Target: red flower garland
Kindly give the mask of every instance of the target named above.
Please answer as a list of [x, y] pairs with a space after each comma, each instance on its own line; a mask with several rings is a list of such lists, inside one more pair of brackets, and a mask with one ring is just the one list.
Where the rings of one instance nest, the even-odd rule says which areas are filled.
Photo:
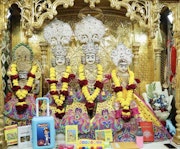
[[102, 82], [98, 81], [96, 81], [94, 85], [95, 89], [97, 87], [101, 89], [101, 91], [104, 85]]
[[95, 104], [96, 103], [92, 103], [86, 102], [85, 105], [88, 110], [92, 110], [94, 108]]
[[114, 92], [116, 92], [116, 93], [123, 90], [122, 86], [118, 86], [114, 88]]
[[89, 83], [88, 82], [85, 78], [85, 80], [78, 80], [79, 84], [81, 88]]

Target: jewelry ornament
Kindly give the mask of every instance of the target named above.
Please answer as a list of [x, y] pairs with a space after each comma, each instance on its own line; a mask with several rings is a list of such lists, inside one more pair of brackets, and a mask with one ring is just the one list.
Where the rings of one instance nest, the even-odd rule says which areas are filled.
[[65, 45], [69, 43], [73, 34], [73, 32], [70, 25], [69, 24], [64, 22], [57, 19], [55, 19], [51, 22], [46, 26], [45, 25], [44, 32], [44, 37], [47, 42], [53, 47], [55, 47], [61, 45]]
[[85, 43], [99, 43], [103, 36], [104, 36], [105, 32], [105, 28], [103, 23], [99, 20], [94, 17], [93, 17], [89, 15], [85, 17], [79, 22], [75, 25], [75, 36], [80, 42], [80, 43], [84, 44]]
[[120, 43], [115, 50], [112, 51], [111, 56], [113, 62], [117, 67], [118, 65], [118, 64], [120, 61], [125, 62], [129, 65], [130, 65], [132, 61], [133, 55], [130, 49], [127, 48], [124, 44]]

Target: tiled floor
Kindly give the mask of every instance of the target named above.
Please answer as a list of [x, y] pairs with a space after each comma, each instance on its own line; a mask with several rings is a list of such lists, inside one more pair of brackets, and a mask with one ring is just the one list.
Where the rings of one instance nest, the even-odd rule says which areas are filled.
[[[180, 149], [180, 146], [178, 146], [172, 142], [172, 144], [171, 141], [172, 140], [166, 140], [168, 141], [159, 142], [145, 143], [144, 142], [144, 147], [141, 149], [169, 149], [165, 146], [163, 145], [166, 143], [170, 143], [175, 146], [177, 148], [175, 149]], [[9, 149], [19, 149], [18, 146], [11, 146], [9, 147], [7, 148]], [[22, 149], [32, 149], [32, 147], [25, 147]]]

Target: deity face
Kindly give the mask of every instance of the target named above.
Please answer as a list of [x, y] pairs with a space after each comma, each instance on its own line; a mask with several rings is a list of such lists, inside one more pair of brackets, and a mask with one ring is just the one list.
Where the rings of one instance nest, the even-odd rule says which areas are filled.
[[119, 62], [118, 65], [118, 70], [123, 73], [127, 72], [128, 70], [128, 66], [129, 66], [127, 62]]
[[27, 79], [27, 72], [24, 71], [20, 71], [19, 74], [19, 79]]
[[56, 56], [55, 61], [57, 65], [64, 65], [65, 63], [65, 56], [63, 56], [59, 55], [61, 56]]
[[15, 57], [16, 61], [21, 62], [21, 63], [24, 62], [31, 61], [31, 54], [30, 50], [25, 47], [20, 46], [22, 47], [17, 48], [15, 52]]
[[94, 64], [96, 60], [96, 55], [93, 53], [88, 53], [87, 55], [86, 53], [85, 59], [87, 64]]

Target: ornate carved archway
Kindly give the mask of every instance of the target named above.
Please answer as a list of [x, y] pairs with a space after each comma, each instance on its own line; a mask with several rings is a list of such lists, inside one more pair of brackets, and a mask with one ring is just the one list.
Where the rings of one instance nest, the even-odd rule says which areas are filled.
[[[153, 39], [157, 35], [155, 34], [159, 27], [159, 23], [161, 9], [166, 5], [161, 3], [157, 0], [120, 0], [122, 1], [116, 0], [84, 0], [84, 2], [73, 0], [26, 0], [19, 1], [17, 0], [0, 0], [0, 6], [1, 10], [0, 12], [2, 17], [0, 20], [1, 24], [0, 25], [0, 30], [1, 32], [0, 37], [2, 40], [4, 36], [3, 33], [7, 28], [8, 17], [6, 17], [8, 13], [8, 9], [10, 8], [12, 4], [17, 4], [21, 10], [21, 26], [24, 31], [25, 38], [31, 37], [34, 31], [41, 29], [43, 25], [46, 20], [52, 20], [58, 14], [58, 10], [57, 10], [60, 6], [64, 8], [70, 9], [75, 6], [75, 3], [81, 4], [84, 7], [87, 3], [91, 9], [100, 7], [107, 6], [107, 4], [110, 9], [114, 9], [120, 12], [123, 11], [123, 14], [127, 17], [132, 21], [137, 21], [141, 27], [145, 28]], [[178, 67], [180, 64], [180, 50], [178, 50], [177, 66], [177, 79], [176, 98], [176, 102], [177, 114], [176, 118], [177, 122], [177, 132], [174, 138], [175, 143], [180, 144], [180, 123], [179, 125], [180, 119], [180, 78], [180, 67]], [[167, 5], [172, 11], [175, 18], [174, 25], [174, 29], [175, 44], [178, 49], [180, 49], [179, 45], [180, 41], [179, 42], [180, 32], [179, 28], [180, 21], [179, 16], [180, 18], [180, 3], [176, 4], [169, 5], [169, 2]], [[3, 120], [3, 106], [1, 106], [0, 115], [0, 148], [5, 148], [5, 144], [3, 130], [4, 125]], [[3, 100], [2, 86], [0, 86], [0, 96]], [[0, 103], [3, 105], [3, 101], [1, 99]], [[0, 78], [2, 78], [1, 74]], [[1, 48], [2, 50], [2, 43]]]
[[[4, 14], [7, 14], [8, 8], [9, 7], [14, 3], [16, 3], [21, 9], [22, 23], [22, 27], [25, 31], [25, 35], [29, 37], [31, 36], [34, 29], [38, 29], [42, 27], [43, 24], [46, 19], [52, 19], [58, 14], [57, 9], [58, 6], [63, 6], [63, 8], [69, 8], [74, 6], [75, 0], [54, 0], [56, 1], [48, 0], [37, 0], [33, 1], [27, 0], [28, 1], [23, 1], [11, 0], [13, 1], [2, 0], [2, 4], [3, 2], [5, 7], [4, 10]], [[131, 21], [137, 21], [141, 27], [145, 28], [151, 32], [152, 37], [156, 36], [154, 35], [157, 30], [159, 23], [160, 14], [159, 14], [163, 6], [163, 5], [157, 2], [148, 1], [144, 0], [136, 1], [138, 0], [121, 0], [123, 1], [115, 0], [105, 0], [101, 2], [100, 0], [90, 1], [92, 0], [84, 0], [85, 3], [88, 3], [90, 8], [101, 7], [101, 3], [103, 7], [103, 5], [109, 3], [109, 7], [113, 9], [115, 9], [122, 12], [122, 8], [125, 8], [126, 12], [125, 11], [125, 16], [130, 18]], [[8, 18], [4, 18], [6, 23]], [[77, 1], [78, 4], [83, 3]]]

